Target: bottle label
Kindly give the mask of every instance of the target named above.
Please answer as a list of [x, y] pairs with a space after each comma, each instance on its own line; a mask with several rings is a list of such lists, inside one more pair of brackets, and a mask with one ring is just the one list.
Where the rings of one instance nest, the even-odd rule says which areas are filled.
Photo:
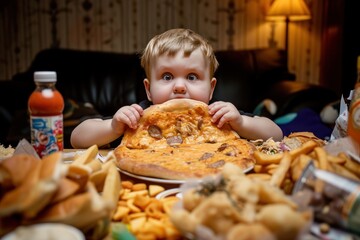
[[47, 155], [54, 152], [63, 150], [63, 115], [59, 115], [55, 116], [45, 117], [32, 116], [30, 117], [31, 133], [31, 142], [34, 148], [40, 157]]

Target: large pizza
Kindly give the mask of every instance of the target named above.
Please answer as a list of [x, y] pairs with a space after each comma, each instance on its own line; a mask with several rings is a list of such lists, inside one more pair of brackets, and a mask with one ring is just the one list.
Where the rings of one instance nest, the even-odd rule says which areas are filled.
[[255, 149], [254, 145], [246, 140], [240, 138], [238, 134], [226, 123], [221, 129], [211, 122], [211, 117], [208, 112], [208, 105], [202, 102], [188, 99], [173, 99], [162, 104], [154, 105], [144, 110], [137, 129], [127, 129], [119, 146], [114, 150], [117, 157], [117, 163], [119, 168], [131, 173], [145, 176], [169, 179], [177, 179], [200, 178], [212, 174], [218, 173], [226, 162], [231, 162], [241, 167], [244, 171], [254, 166], [255, 162], [253, 155]]

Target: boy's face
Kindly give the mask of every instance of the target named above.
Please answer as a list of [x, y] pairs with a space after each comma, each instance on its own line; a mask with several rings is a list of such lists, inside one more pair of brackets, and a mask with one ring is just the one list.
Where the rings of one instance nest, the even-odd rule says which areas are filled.
[[210, 79], [210, 73], [209, 64], [206, 60], [201, 51], [197, 48], [189, 57], [184, 57], [183, 52], [179, 52], [174, 56], [163, 55], [157, 58], [157, 59], [151, 67], [151, 74], [150, 79], [144, 79], [144, 83], [148, 98], [154, 104], [159, 104], [167, 101], [171, 99], [181, 98], [192, 99], [204, 102], [208, 104], [212, 96], [216, 83], [216, 79], [214, 78]]

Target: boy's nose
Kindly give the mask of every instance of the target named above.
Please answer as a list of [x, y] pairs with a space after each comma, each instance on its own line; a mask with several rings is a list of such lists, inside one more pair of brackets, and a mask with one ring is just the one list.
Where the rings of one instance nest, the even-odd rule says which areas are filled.
[[175, 83], [173, 90], [174, 93], [186, 93], [186, 88], [185, 83], [181, 80], [177, 80]]
[[174, 93], [186, 93], [186, 88], [183, 86], [175, 86], [174, 89]]

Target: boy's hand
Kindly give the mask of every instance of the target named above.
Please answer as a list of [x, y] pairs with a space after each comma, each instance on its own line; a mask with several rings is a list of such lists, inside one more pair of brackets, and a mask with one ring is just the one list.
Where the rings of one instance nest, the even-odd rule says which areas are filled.
[[133, 129], [137, 129], [139, 120], [143, 113], [143, 110], [141, 106], [137, 104], [133, 104], [130, 106], [124, 106], [119, 109], [115, 114], [113, 117], [111, 124], [115, 132], [123, 133], [125, 129], [125, 125]]
[[209, 105], [209, 114], [212, 115], [212, 121], [213, 123], [217, 123], [217, 127], [221, 128], [224, 124], [228, 122], [232, 127], [237, 125], [241, 123], [242, 119], [242, 117], [238, 110], [233, 104], [229, 102], [218, 101]]

